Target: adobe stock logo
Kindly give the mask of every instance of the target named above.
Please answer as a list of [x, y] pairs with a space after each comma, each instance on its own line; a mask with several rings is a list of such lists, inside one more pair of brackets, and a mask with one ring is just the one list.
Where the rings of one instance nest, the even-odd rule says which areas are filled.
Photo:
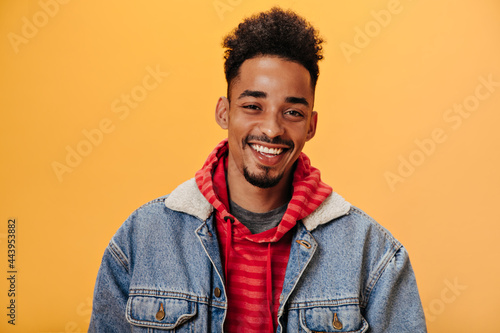
[[352, 62], [352, 56], [355, 54], [360, 54], [362, 50], [369, 46], [372, 40], [378, 36], [379, 36], [382, 31], [389, 26], [394, 16], [399, 14], [404, 10], [400, 0], [389, 0], [386, 5], [386, 9], [375, 10], [371, 10], [370, 14], [373, 19], [365, 23], [364, 27], [360, 27], [358, 26], [354, 27], [354, 35], [352, 44], [345, 42], [341, 42], [339, 46], [348, 64]]
[[6, 35], [15, 53], [18, 54], [20, 50], [19, 48], [21, 44], [27, 44], [38, 34], [40, 29], [44, 27], [49, 23], [50, 19], [55, 17], [58, 13], [61, 5], [67, 4], [70, 0], [40, 0], [38, 3], [41, 9], [34, 14], [30, 19], [25, 16], [21, 18], [22, 23], [21, 30], [21, 34], [10, 32]]
[[86, 327], [88, 327], [90, 323], [92, 308], [92, 298], [87, 296], [86, 300], [79, 303], [74, 312], [79, 316], [79, 321], [70, 321], [66, 323], [64, 332], [60, 333], [75, 333], [86, 332]]
[[242, 2], [244, 0], [214, 0], [213, 3], [214, 8], [221, 21], [225, 20], [224, 19], [224, 14], [227, 12], [232, 12], [236, 6], [239, 6]]
[[[398, 155], [398, 160], [399, 164], [395, 172], [387, 171], [383, 174], [388, 185], [393, 193], [398, 183], [402, 183], [408, 178], [431, 156], [437, 151], [439, 145], [447, 141], [448, 137], [447, 130], [441, 126], [433, 129], [428, 137], [414, 140], [414, 149], [404, 155]], [[499, 82], [493, 80], [493, 75], [489, 74], [487, 77], [483, 76], [478, 77], [479, 84], [477, 84], [472, 94], [465, 97], [461, 103], [454, 103], [453, 106], [445, 110], [442, 116], [444, 122], [448, 124], [454, 132], [462, 126], [464, 120], [469, 118], [479, 107], [482, 102], [490, 98], [500, 84]]]
[[[54, 161], [50, 165], [59, 182], [63, 182], [63, 176], [67, 173], [72, 173], [83, 161], [87, 157], [92, 153], [95, 148], [102, 144], [106, 134], [112, 133], [116, 128], [117, 120], [113, 121], [110, 117], [105, 117], [100, 120], [97, 127], [89, 130], [84, 128], [81, 132], [84, 137], [74, 145], [65, 145], [66, 155], [64, 162]], [[161, 70], [157, 64], [155, 69], [149, 66], [145, 69], [147, 73], [142, 79], [141, 83], [134, 86], [129, 93], [122, 93], [119, 98], [114, 99], [111, 103], [111, 111], [117, 115], [119, 121], [123, 121], [129, 117], [132, 110], [137, 109], [140, 103], [146, 99], [150, 92], [158, 88], [165, 78], [170, 74]]]
[[443, 313], [448, 305], [453, 303], [457, 301], [458, 297], [462, 294], [462, 292], [468, 288], [468, 286], [459, 284], [458, 280], [459, 279], [455, 277], [452, 283], [448, 279], [444, 280], [445, 287], [441, 291], [439, 297], [432, 299], [424, 309], [424, 313], [427, 321], [434, 322], [437, 318], [437, 317]]

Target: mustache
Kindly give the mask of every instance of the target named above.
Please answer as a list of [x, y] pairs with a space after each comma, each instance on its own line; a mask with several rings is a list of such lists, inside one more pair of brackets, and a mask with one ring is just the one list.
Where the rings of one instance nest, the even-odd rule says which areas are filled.
[[250, 141], [258, 141], [273, 144], [285, 145], [293, 149], [294, 145], [293, 141], [284, 139], [279, 136], [278, 137], [270, 138], [268, 136], [264, 135], [256, 136], [258, 135], [248, 135], [248, 136], [242, 139], [243, 146], [248, 145], [249, 140]]

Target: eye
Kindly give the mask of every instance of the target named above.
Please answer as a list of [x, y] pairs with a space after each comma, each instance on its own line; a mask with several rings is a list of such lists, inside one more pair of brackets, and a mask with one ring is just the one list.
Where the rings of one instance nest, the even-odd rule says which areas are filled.
[[256, 105], [252, 104], [247, 104], [249, 105], [244, 105], [243, 108], [247, 109], [256, 110], [260, 110], [260, 107]]
[[303, 114], [301, 112], [294, 110], [289, 110], [285, 112], [285, 115], [288, 115], [294, 117], [303, 117]]

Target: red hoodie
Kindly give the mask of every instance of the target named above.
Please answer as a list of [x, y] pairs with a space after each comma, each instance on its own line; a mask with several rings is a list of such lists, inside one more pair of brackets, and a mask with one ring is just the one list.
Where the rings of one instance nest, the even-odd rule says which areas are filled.
[[316, 209], [331, 193], [332, 189], [321, 181], [319, 170], [311, 166], [308, 157], [302, 153], [298, 158], [293, 180], [293, 194], [283, 218], [277, 227], [254, 235], [228, 211], [229, 201], [225, 177], [228, 149], [227, 140], [223, 140], [208, 157], [204, 165], [196, 174], [196, 182], [200, 191], [216, 210], [216, 224], [225, 276], [225, 284], [228, 302], [228, 308], [224, 328], [225, 332], [272, 332], [276, 330], [279, 302], [289, 256], [293, 232], [288, 232], [296, 226], [296, 221], [304, 218]]

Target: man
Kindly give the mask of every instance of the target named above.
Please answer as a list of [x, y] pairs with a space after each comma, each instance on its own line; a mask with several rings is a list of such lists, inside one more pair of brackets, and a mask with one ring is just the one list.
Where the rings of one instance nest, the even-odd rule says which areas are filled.
[[166, 330], [184, 332], [426, 332], [425, 321], [413, 272], [405, 249], [390, 233], [358, 209], [352, 206], [321, 181], [319, 172], [302, 152], [305, 142], [314, 137], [318, 118], [313, 106], [322, 41], [314, 27], [293, 13], [274, 8], [246, 20], [231, 34], [225, 38], [225, 70], [228, 86], [227, 97], [219, 97], [215, 112], [216, 122], [228, 132], [228, 138], [219, 144], [193, 179], [182, 184], [169, 195], [146, 204], [133, 213], [118, 231], [106, 249], [96, 283], [90, 332], [153, 332]]

